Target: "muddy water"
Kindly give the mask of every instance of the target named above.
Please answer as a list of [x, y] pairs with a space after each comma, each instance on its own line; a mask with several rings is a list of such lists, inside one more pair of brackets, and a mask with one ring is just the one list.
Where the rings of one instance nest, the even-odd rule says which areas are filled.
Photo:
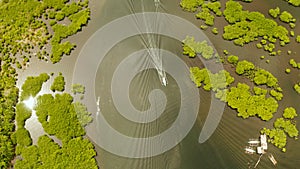
[[[236, 112], [226, 107], [220, 123], [212, 136], [202, 144], [198, 143], [199, 135], [207, 117], [211, 101], [210, 93], [199, 90], [200, 100], [197, 119], [187, 136], [172, 149], [156, 156], [136, 159], [119, 156], [106, 151], [96, 144], [96, 149], [98, 154], [97, 159], [100, 168], [107, 169], [117, 169], [121, 168], [128, 169], [211, 169], [220, 168], [224, 169], [247, 168], [254, 165], [259, 156], [245, 154], [243, 149], [249, 138], [257, 138], [261, 127], [272, 127], [272, 121], [267, 123], [255, 118], [244, 120], [236, 117]], [[134, 36], [121, 41], [108, 52], [101, 65], [99, 65], [95, 79], [85, 79], [90, 83], [95, 83], [94, 96], [86, 96], [85, 102], [90, 107], [96, 104], [93, 97], [101, 96], [100, 107], [105, 118], [114, 129], [130, 137], [150, 137], [167, 130], [177, 118], [180, 107], [180, 99], [181, 95], [176, 80], [167, 74], [169, 83], [167, 87], [162, 87], [155, 69], [149, 69], [141, 72], [134, 77], [130, 84], [129, 93], [129, 98], [133, 106], [140, 111], [146, 110], [151, 106], [148, 99], [149, 93], [154, 89], [161, 89], [165, 94], [168, 102], [162, 115], [155, 121], [148, 124], [140, 124], [132, 122], [120, 115], [113, 103], [111, 96], [111, 89], [109, 88], [114, 71], [124, 58], [134, 52], [145, 48], [145, 42], [141, 36]], [[21, 73], [18, 84], [22, 83], [27, 75], [36, 75], [40, 72], [63, 72], [66, 78], [68, 91], [71, 85], [77, 57], [88, 39], [100, 28], [117, 18], [134, 13], [155, 11], [155, 6], [152, 1], [124, 0], [90, 0], [92, 15], [89, 25], [81, 33], [69, 39], [78, 44], [72, 56], [64, 58], [61, 63], [54, 65], [47, 63], [33, 62], [27, 70]], [[221, 55], [224, 49], [243, 58], [251, 61], [273, 73], [278, 79], [283, 90], [284, 98], [280, 103], [279, 112], [288, 106], [293, 106], [300, 111], [299, 96], [292, 89], [293, 84], [300, 81], [300, 71], [293, 69], [290, 75], [285, 74], [285, 68], [289, 68], [288, 59], [293, 58], [300, 62], [299, 56], [300, 50], [299, 45], [293, 42], [282, 49], [282, 55], [273, 57], [262, 51], [256, 49], [254, 42], [242, 48], [235, 46], [230, 42], [223, 41], [221, 35], [213, 35], [208, 29], [205, 33]], [[278, 162], [277, 168], [292, 169], [299, 165], [300, 145], [299, 141], [289, 140], [286, 154], [270, 145], [268, 151], [272, 153]], [[268, 9], [278, 6], [283, 10], [289, 10], [296, 18], [300, 13], [299, 8], [288, 6], [286, 2], [275, 0], [263, 0], [244, 5], [246, 9], [259, 11], [266, 14]], [[158, 39], [160, 48], [170, 51], [175, 54], [189, 66], [202, 65], [199, 59], [190, 60], [181, 55], [181, 42], [169, 37], [162, 36]], [[202, 22], [195, 19], [193, 14], [182, 11], [178, 5], [180, 0], [161, 0], [161, 6], [160, 11], [182, 17], [199, 26]], [[267, 156], [263, 156], [261, 162], [257, 168], [273, 168], [272, 163], [268, 160]], [[219, 28], [219, 33], [226, 22], [222, 18], [217, 18], [215, 26]], [[263, 55], [270, 60], [269, 64], [258, 58]], [[93, 127], [87, 127], [88, 133], [93, 136]], [[300, 30], [296, 26], [295, 35], [300, 34]], [[292, 55], [287, 55], [287, 50], [293, 51]], [[95, 118], [97, 112], [92, 110]], [[33, 132], [32, 137], [39, 136]], [[229, 71], [231, 67], [225, 66]], [[133, 149], [131, 151], [144, 151]], [[27, 125], [36, 126], [32, 123]], [[297, 22], [299, 26], [299, 17]]]

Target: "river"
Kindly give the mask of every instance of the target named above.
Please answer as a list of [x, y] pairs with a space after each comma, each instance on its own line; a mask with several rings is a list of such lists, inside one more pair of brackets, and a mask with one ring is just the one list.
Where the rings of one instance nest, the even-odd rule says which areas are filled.
[[[258, 138], [260, 128], [265, 127], [272, 127], [272, 121], [266, 123], [256, 118], [251, 118], [246, 120], [236, 117], [236, 111], [231, 109], [226, 106], [216, 129], [204, 143], [198, 143], [199, 136], [202, 131], [211, 108], [215, 106], [212, 101], [211, 93], [196, 89], [182, 77], [172, 77], [172, 72], [186, 72], [188, 69], [180, 69], [181, 61], [188, 66], [203, 66], [203, 62], [198, 58], [190, 59], [181, 54], [181, 42], [176, 38], [163, 35], [159, 36], [154, 34], [146, 35], [133, 35], [121, 40], [106, 52], [100, 64], [92, 62], [86, 64], [79, 62], [85, 55], [84, 51], [85, 45], [95, 32], [111, 23], [115, 19], [135, 13], [146, 12], [156, 12], [155, 2], [148, 0], [89, 0], [92, 14], [90, 23], [78, 34], [68, 39], [76, 43], [77, 47], [71, 56], [63, 58], [61, 62], [54, 65], [45, 62], [33, 61], [27, 70], [20, 72], [19, 87], [27, 75], [36, 75], [42, 72], [62, 72], [66, 79], [67, 85], [66, 91], [70, 91], [71, 82], [79, 82], [96, 88], [88, 88], [84, 101], [93, 113], [94, 121], [87, 129], [88, 136], [95, 144], [97, 152], [97, 161], [101, 169], [221, 169], [242, 169], [254, 166], [260, 155], [250, 155], [243, 152], [249, 138]], [[234, 46], [232, 42], [222, 40], [221, 33], [215, 36], [208, 30], [204, 32], [219, 54], [225, 49], [234, 54], [251, 61], [274, 74], [278, 79], [283, 90], [284, 98], [280, 103], [277, 115], [278, 117], [285, 107], [292, 106], [300, 111], [299, 101], [300, 97], [292, 88], [295, 83], [300, 81], [298, 70], [294, 69], [287, 75], [284, 70], [289, 67], [288, 60], [293, 57], [297, 62], [297, 56], [300, 52], [299, 44], [292, 42], [282, 49], [282, 54], [278, 56], [268, 56], [264, 51], [256, 49], [255, 42], [241, 47]], [[178, 141], [173, 147], [167, 147], [169, 141], [172, 145], [172, 140], [162, 140], [158, 146], [155, 141], [145, 145], [154, 147], [136, 147], [125, 140], [109, 140], [114, 135], [97, 128], [103, 125], [103, 118], [110, 127], [121, 134], [126, 138], [149, 138], [169, 131], [178, 117], [188, 118], [193, 116], [193, 109], [197, 109], [195, 119], [191, 119], [191, 124], [185, 123], [177, 123], [182, 128], [190, 127], [187, 133], [178, 132], [178, 136], [174, 137]], [[276, 168], [293, 169], [299, 165], [300, 145], [299, 141], [288, 139], [287, 153], [283, 153], [270, 144], [268, 151], [273, 154], [278, 163]], [[295, 34], [300, 34], [300, 29], [298, 29], [300, 12], [298, 8], [290, 6], [285, 2], [277, 0], [254, 0], [254, 2], [244, 5], [247, 10], [259, 11], [267, 15], [268, 9], [279, 6], [283, 10], [288, 10], [298, 19]], [[162, 85], [158, 72], [144, 49], [149, 49], [149, 43], [153, 43], [163, 51], [154, 51], [160, 54], [173, 56], [169, 51], [175, 55], [175, 61], [161, 59], [160, 64], [164, 65], [168, 82], [167, 86]], [[159, 12], [166, 13], [180, 17], [197, 26], [201, 26], [201, 21], [195, 19], [194, 14], [182, 11], [179, 5], [180, 0], [160, 0]], [[134, 107], [134, 111], [147, 112], [135, 122], [125, 117], [120, 111], [124, 111], [129, 107]], [[122, 76], [115, 77], [116, 70], [123, 73], [127, 65], [129, 69], [134, 69], [136, 73], [128, 84], [125, 83], [126, 77], [121, 82]], [[106, 45], [117, 34], [122, 34], [122, 27], [111, 29], [111, 39], [100, 39], [101, 43], [96, 45]], [[266, 156], [263, 156], [257, 168], [275, 168]], [[95, 76], [90, 74], [75, 74], [80, 66], [83, 70], [96, 66]], [[146, 20], [144, 24], [149, 26], [153, 32], [164, 29], [160, 22], [155, 26]], [[221, 31], [226, 21], [221, 17], [216, 19], [215, 26]], [[130, 102], [130, 106], [125, 101], [121, 102], [120, 108], [114, 104], [117, 100], [126, 97]], [[100, 112], [96, 112], [96, 98], [100, 96]], [[263, 54], [270, 60], [269, 64], [258, 58]], [[128, 56], [135, 57], [143, 58], [125, 62]], [[182, 88], [193, 88], [187, 91], [190, 95], [184, 96]], [[31, 132], [34, 139], [42, 133]], [[155, 42], [148, 42], [147, 37], [153, 38]], [[182, 29], [183, 34], [190, 35], [187, 30]], [[155, 106], [152, 111], [155, 115], [146, 111]], [[172, 69], [176, 64], [178, 63], [177, 71]], [[292, 54], [288, 55], [286, 50], [292, 50]], [[238, 81], [245, 81], [245, 79], [236, 77]], [[230, 71], [230, 65], [223, 66]], [[42, 92], [48, 92], [46, 85]], [[132, 119], [140, 115], [132, 114]], [[123, 89], [124, 85], [126, 90], [118, 90], [114, 88]], [[158, 119], [149, 120], [153, 116]], [[161, 149], [165, 150], [161, 153], [157, 152]], [[199, 96], [198, 100], [192, 96]], [[144, 158], [137, 158], [140, 154]], [[154, 148], [161, 145], [160, 149]], [[145, 143], [136, 141], [142, 145]], [[144, 151], [150, 151], [147, 155]], [[120, 31], [114, 33], [115, 29]], [[82, 77], [80, 82], [78, 76]], [[117, 98], [113, 96], [114, 91]], [[170, 32], [174, 31], [170, 27]], [[99, 50], [104, 48], [99, 46]], [[114, 150], [115, 154], [110, 151]]]

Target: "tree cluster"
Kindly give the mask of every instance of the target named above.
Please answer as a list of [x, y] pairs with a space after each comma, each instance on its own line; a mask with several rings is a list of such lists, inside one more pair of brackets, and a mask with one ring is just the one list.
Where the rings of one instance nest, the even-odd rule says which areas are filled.
[[[239, 61], [239, 57], [234, 55], [230, 55], [229, 57], [228, 55], [227, 61], [232, 64], [234, 65], [238, 65], [237, 64]], [[240, 70], [239, 71], [240, 73]]]
[[196, 85], [198, 87], [199, 87], [203, 84], [204, 85], [203, 88], [204, 90], [208, 91], [212, 90], [216, 92], [216, 91], [224, 89], [234, 82], [234, 78], [230, 75], [230, 73], [225, 70], [222, 70], [217, 73], [212, 73], [206, 68], [201, 69], [198, 67], [191, 67], [190, 70], [190, 76], [192, 80]]
[[[64, 54], [69, 55], [76, 45], [69, 42], [70, 41], [64, 42], [62, 42], [62, 40], [70, 36], [75, 34], [82, 29], [83, 26], [85, 26], [90, 18], [90, 10], [88, 9], [81, 9], [79, 12], [77, 8], [68, 6], [68, 8], [72, 8], [73, 9], [60, 11], [60, 15], [67, 16], [67, 17], [71, 22], [70, 24], [66, 26], [62, 24], [53, 24], [52, 28], [54, 32], [53, 38], [51, 39], [52, 51], [51, 60], [54, 64], [55, 63], [59, 62]], [[62, 11], [69, 12], [66, 14]], [[58, 20], [56, 16], [56, 20]], [[76, 13], [71, 13], [74, 12]]]
[[300, 61], [298, 64], [294, 59], [290, 59], [289, 63], [293, 68], [297, 68], [300, 69]]
[[296, 42], [299, 43], [300, 43], [300, 35], [297, 35], [296, 38]]
[[256, 12], [251, 12], [244, 10], [242, 6], [239, 2], [230, 0], [226, 2], [226, 7], [223, 13], [225, 17], [229, 24], [224, 27], [224, 31], [223, 38], [226, 40], [233, 40], [234, 44], [241, 46], [250, 42], [258, 40], [258, 37], [262, 37], [267, 40], [271, 43], [275, 43], [277, 38], [280, 40], [281, 45], [286, 45], [284, 44], [291, 42], [288, 35], [288, 31], [285, 27], [277, 25], [277, 24], [274, 20], [266, 18], [262, 13]]
[[[69, 36], [73, 35], [80, 31], [87, 23], [90, 17], [89, 7], [87, 6], [88, 0], [76, 2], [70, 2], [67, 0], [47, 0], [43, 1], [29, 0], [24, 1], [22, 0], [16, 0], [14, 1], [10, 1], [6, 4], [0, 6], [1, 12], [0, 16], [1, 20], [0, 27], [1, 25], [0, 35], [1, 33], [0, 53], [9, 55], [12, 57], [19, 55], [24, 55], [23, 66], [25, 66], [29, 60], [29, 56], [34, 55], [41, 59], [47, 60], [48, 53], [47, 50], [50, 50], [46, 45], [51, 42], [51, 55], [53, 64], [61, 60], [59, 59], [65, 54], [70, 54], [71, 50], [76, 46], [67, 41], [63, 43], [61, 41]], [[60, 27], [56, 27], [56, 25], [62, 25], [68, 22], [60, 23], [60, 21], [68, 20], [72, 22], [68, 26]], [[47, 25], [49, 22], [53, 31], [53, 35], [50, 34]], [[37, 49], [39, 53], [32, 53]], [[18, 64], [18, 68], [23, 65]]]
[[13, 158], [15, 154], [14, 152], [15, 148], [15, 143], [12, 139], [13, 132], [15, 131], [14, 118], [15, 120], [15, 107], [17, 103], [19, 91], [17, 87], [16, 88], [17, 75], [16, 71], [11, 64], [11, 59], [7, 57], [0, 56], [0, 93], [0, 168], [10, 168], [10, 163]]
[[286, 148], [285, 147], [287, 143], [287, 135], [292, 138], [297, 139], [299, 132], [296, 126], [295, 122], [292, 121], [297, 115], [295, 108], [291, 107], [287, 107], [284, 111], [283, 115], [283, 119], [282, 117], [276, 119], [273, 126], [275, 128], [271, 129], [263, 128], [261, 131], [261, 133], [265, 133], [270, 139], [269, 141], [284, 152], [286, 151]]
[[292, 4], [294, 6], [300, 6], [300, 0], [284, 0], [286, 1], [290, 4]]
[[295, 23], [296, 21], [296, 20], [291, 13], [287, 12], [288, 11], [284, 11], [280, 14], [279, 18], [282, 22], [289, 23]]
[[88, 139], [80, 137], [73, 138], [63, 143], [63, 146], [61, 147], [50, 138], [46, 135], [39, 137], [37, 145], [32, 145], [28, 147], [23, 149], [22, 154], [22, 160], [17, 160], [14, 166], [16, 169], [29, 168], [70, 168], [87, 169], [85, 168], [94, 169], [98, 169], [96, 161], [93, 157], [97, 154], [94, 150], [94, 146], [92, 144]]
[[[31, 115], [31, 111], [21, 101], [16, 107], [16, 116], [17, 130], [12, 137], [15, 143], [17, 143], [16, 152], [21, 158], [16, 160], [14, 168], [18, 169], [25, 168], [92, 168], [98, 168], [94, 157], [96, 153], [93, 145], [88, 139], [84, 138], [85, 132], [80, 120], [86, 125], [88, 123], [92, 120], [90, 116], [92, 114], [87, 112], [87, 108], [81, 103], [74, 103], [72, 95], [65, 93], [54, 95], [50, 94], [45, 94], [37, 97], [37, 104], [34, 108], [39, 121], [42, 125], [44, 130], [47, 134], [38, 138], [38, 142], [37, 145], [32, 145], [32, 140], [29, 132], [25, 128], [25, 122]], [[22, 91], [21, 95], [25, 95], [22, 93], [35, 93], [37, 89], [33, 88], [23, 87], [28, 85], [28, 81], [35, 82], [39, 85], [43, 84], [38, 79], [47, 79], [50, 77], [46, 74], [42, 74], [36, 77], [34, 81], [32, 77], [27, 78], [22, 87], [23, 91]], [[49, 136], [55, 136], [62, 142], [62, 146], [56, 143]]]
[[269, 9], [269, 13], [273, 18], [277, 18], [279, 16], [280, 12], [280, 8], [278, 7], [274, 8], [276, 9]]
[[43, 73], [38, 76], [34, 77], [35, 76], [31, 76], [27, 77], [27, 78], [22, 86], [22, 90], [21, 97], [20, 96], [21, 101], [28, 99], [30, 96], [35, 97], [40, 91], [44, 82], [45, 82], [49, 79], [49, 75], [45, 73]]
[[254, 69], [255, 67], [253, 63], [245, 60], [241, 61], [239, 61], [236, 66], [236, 69], [235, 70], [238, 75], [244, 75], [242, 74], [250, 75]]
[[270, 95], [276, 99], [278, 101], [282, 100], [283, 96], [283, 94], [282, 93], [277, 91], [273, 89], [270, 91]]
[[183, 41], [183, 54], [188, 55], [190, 57], [195, 57], [199, 54], [200, 55], [204, 58], [206, 59], [210, 59], [213, 58], [214, 52], [215, 54], [213, 47], [208, 44], [207, 41], [203, 40], [205, 41], [199, 42], [195, 41], [194, 37], [191, 37], [187, 36]]
[[254, 76], [254, 78], [253, 79], [255, 84], [260, 85], [264, 85], [264, 84], [268, 86], [269, 87], [277, 87], [278, 85], [278, 79], [275, 77], [269, 72], [263, 69], [259, 68], [255, 71]]
[[238, 83], [237, 87], [231, 87], [229, 91], [227, 92], [226, 99], [228, 106], [238, 111], [237, 115], [244, 118], [245, 119], [249, 117], [256, 116], [260, 117], [261, 119], [266, 121], [270, 120], [273, 116], [273, 114], [277, 112], [278, 104], [276, 100], [274, 98], [270, 97], [266, 97], [265, 92], [258, 91], [257, 87], [254, 92], [254, 95], [251, 93], [250, 88], [248, 85], [242, 83]]
[[266, 85], [277, 90], [279, 86], [278, 83], [278, 79], [268, 71], [261, 68], [256, 67], [253, 63], [246, 60], [238, 61], [238, 57], [234, 56], [230, 56], [227, 60], [231, 63], [236, 63], [236, 67], [235, 70], [238, 75], [244, 75], [249, 78], [257, 85]]
[[294, 86], [294, 90], [299, 94], [300, 94], [300, 83], [296, 83]]
[[218, 1], [214, 2], [210, 2], [204, 3], [201, 5], [201, 11], [199, 12], [195, 15], [196, 17], [197, 18], [205, 21], [205, 24], [209, 26], [213, 26], [214, 25], [214, 21], [215, 17], [212, 13], [213, 13], [217, 16], [222, 16], [222, 13], [220, 9], [221, 7], [221, 3]]
[[57, 91], [62, 92], [65, 90], [65, 84], [64, 75], [63, 77], [62, 73], [58, 73], [60, 74], [56, 77], [55, 78], [53, 83], [50, 88], [53, 92]]
[[209, 9], [207, 8], [202, 8], [200, 12], [199, 12], [195, 15], [197, 19], [200, 19], [205, 21], [205, 24], [209, 26], [213, 26], [214, 24], [214, 19], [215, 19], [214, 15], [211, 14]]
[[198, 8], [199, 7], [204, 3], [204, 0], [181, 0], [180, 5], [182, 8], [183, 9], [190, 12], [195, 12]]
[[51, 135], [54, 135], [61, 140], [67, 140], [71, 138], [80, 136], [86, 134], [78, 121], [76, 112], [73, 105], [72, 106], [73, 98], [68, 94], [65, 93], [61, 94], [56, 94], [54, 98], [51, 94], [47, 94], [37, 97], [37, 107], [35, 108], [38, 119], [41, 124], [46, 132]]
[[285, 108], [283, 115], [284, 118], [287, 119], [293, 119], [298, 116], [295, 108], [291, 107], [286, 107], [288, 108]]

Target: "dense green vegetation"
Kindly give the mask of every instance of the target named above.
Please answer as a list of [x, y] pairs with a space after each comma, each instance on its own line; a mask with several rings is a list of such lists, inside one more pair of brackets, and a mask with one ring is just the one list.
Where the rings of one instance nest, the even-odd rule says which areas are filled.
[[38, 76], [34, 77], [35, 76], [31, 76], [27, 77], [27, 78], [22, 86], [22, 91], [21, 98], [20, 96], [21, 101], [28, 99], [30, 96], [35, 97], [40, 91], [42, 87], [42, 84], [48, 80], [49, 79], [49, 75], [45, 73], [43, 73]]
[[[267, 92], [268, 91], [257, 87], [254, 88], [254, 94], [252, 94], [248, 85], [240, 83], [238, 83], [237, 87], [232, 87], [228, 90], [225, 88], [234, 82], [234, 79], [227, 71], [223, 70], [218, 73], [213, 74], [205, 68], [201, 69], [197, 67], [190, 68], [192, 82], [193, 81], [198, 88], [204, 84], [203, 89], [208, 91], [212, 90], [216, 92], [216, 97], [223, 101], [227, 102], [228, 106], [238, 111], [238, 116], [246, 118], [253, 116], [257, 116], [264, 120], [268, 121], [272, 118], [274, 113], [277, 111], [278, 105], [277, 101], [272, 97], [266, 97]], [[279, 101], [283, 95], [277, 92], [276, 98], [279, 97]]]
[[14, 121], [15, 117], [15, 107], [17, 103], [19, 90], [16, 86], [17, 76], [15, 69], [11, 66], [9, 58], [5, 58], [0, 55], [0, 92], [0, 168], [8, 168], [10, 165], [10, 161], [14, 158], [15, 144], [12, 140], [12, 135], [15, 129]]
[[[282, 91], [278, 84], [278, 80], [269, 72], [263, 69], [256, 67], [253, 63], [246, 60], [239, 61], [239, 57], [234, 55], [230, 55], [227, 57], [227, 61], [235, 66], [235, 71], [238, 75], [242, 75], [247, 77], [257, 85], [266, 85], [272, 89], [269, 93], [271, 97], [267, 97], [267, 90], [256, 87], [254, 87], [252, 91], [247, 84], [242, 83], [238, 83], [237, 87], [230, 87], [229, 89], [225, 89], [228, 87], [234, 82], [234, 78], [225, 70], [221, 70], [220, 72], [213, 74], [209, 70], [205, 68], [201, 69], [197, 67], [190, 67], [191, 76], [191, 80], [195, 83], [197, 87], [201, 87], [203, 83], [203, 89], [207, 91], [214, 90], [212, 91], [216, 92], [215, 96], [221, 100], [227, 102], [228, 106], [232, 108], [237, 110], [239, 116], [245, 118], [257, 116], [266, 121], [270, 120], [277, 111], [278, 105], [277, 101], [281, 100], [283, 96]], [[188, 41], [189, 40], [193, 42], [193, 38], [189, 37]], [[187, 47], [183, 44], [183, 51]]]
[[298, 64], [294, 59], [290, 59], [289, 63], [293, 68], [297, 68], [300, 69], [300, 61]]
[[[91, 113], [87, 112], [87, 108], [81, 103], [77, 102], [73, 103], [73, 97], [69, 94], [63, 93], [54, 95], [50, 94], [46, 94], [38, 96], [36, 105], [34, 108], [38, 119], [47, 135], [39, 137], [37, 145], [32, 145], [32, 140], [30, 134], [26, 128], [24, 128], [25, 122], [31, 115], [31, 110], [26, 107], [24, 103], [20, 102], [17, 106], [17, 113], [16, 118], [17, 126], [17, 130], [14, 135], [15, 142], [17, 143], [16, 154], [22, 158], [17, 159], [14, 168], [83, 168], [98, 168], [95, 159], [93, 158], [96, 154], [94, 147], [88, 139], [84, 138], [85, 132], [83, 127], [92, 121]], [[27, 78], [22, 87], [23, 90], [21, 94], [26, 93], [35, 93], [37, 87], [31, 88], [23, 87], [29, 85], [29, 82], [40, 85], [40, 90], [42, 83], [36, 79], [44, 79], [41, 77], [46, 77], [44, 73], [39, 76]], [[62, 145], [57, 144], [50, 136], [54, 136], [62, 142]]]
[[[70, 2], [67, 0], [46, 0], [42, 1], [30, 0], [22, 1], [24, 0], [14, 0], [0, 6], [1, 13], [0, 16], [1, 20], [0, 25], [2, 29], [0, 31], [1, 37], [0, 50], [2, 55], [7, 55], [11, 57], [17, 56], [17, 54], [25, 56], [22, 64], [24, 64], [29, 61], [29, 56], [34, 55], [41, 59], [48, 60], [49, 53], [45, 51], [51, 50], [50, 60], [54, 63], [59, 62], [61, 58], [64, 54], [70, 54], [71, 50], [76, 46], [67, 41], [65, 42], [61, 42], [69, 36], [76, 34], [85, 25], [86, 25], [90, 16], [89, 8], [87, 8], [88, 0], [81, 2]], [[47, 26], [48, 22], [53, 32], [52, 36]], [[45, 46], [50, 42], [51, 44], [51, 49]], [[33, 51], [37, 49], [39, 51], [34, 54]], [[71, 24], [65, 25], [69, 20]], [[22, 67], [19, 63], [17, 67]]]
[[31, 117], [32, 110], [31, 110], [28, 108], [26, 106], [23, 102], [21, 102], [16, 105], [16, 121], [17, 129], [23, 128], [25, 125], [25, 121], [29, 118]]
[[284, 0], [291, 4], [295, 6], [300, 6], [300, 0]]
[[[58, 62], [63, 54], [70, 54], [70, 48], [66, 44], [70, 44], [64, 40], [69, 36], [75, 34], [82, 29], [80, 28], [87, 24], [89, 17], [88, 0], [73, 2], [66, 0], [46, 0], [42, 1], [32, 0], [4, 0], [0, 2], [0, 56], [0, 121], [0, 168], [6, 168], [10, 167], [10, 163], [14, 156], [15, 148], [16, 143], [20, 143], [16, 149], [16, 152], [20, 152], [21, 148], [20, 145], [29, 145], [31, 139], [28, 131], [23, 127], [27, 118], [31, 117], [31, 111], [26, 108], [22, 102], [17, 105], [18, 97], [18, 88], [16, 87], [17, 75], [15, 68], [26, 68], [30, 61], [30, 58], [34, 56], [47, 61], [50, 55], [53, 63]], [[29, 79], [23, 86], [20, 101], [25, 100], [30, 96], [35, 96], [41, 88], [41, 84], [46, 81], [50, 77], [42, 76]], [[55, 25], [65, 25], [70, 23], [67, 27], [69, 31], [62, 33], [59, 27], [54, 30]], [[51, 41], [56, 37], [60, 37], [60, 41]], [[17, 132], [15, 129], [14, 120], [16, 120], [17, 126]], [[50, 14], [54, 14], [55, 18], [50, 18]], [[62, 49], [55, 47], [61, 45]], [[59, 50], [64, 52], [58, 53]], [[76, 47], [73, 44], [72, 48]]]
[[204, 2], [204, 0], [181, 0], [180, 5], [184, 10], [192, 12], [195, 12], [199, 6], [201, 6]]
[[50, 138], [46, 135], [39, 137], [38, 145], [34, 145], [27, 147], [29, 148], [24, 149], [22, 154], [23, 160], [18, 160], [15, 165], [15, 168], [73, 168], [86, 169], [84, 168], [96, 169], [98, 168], [94, 159], [93, 158], [96, 154], [93, 150], [93, 146], [87, 139], [80, 137], [73, 138], [68, 141], [64, 143], [62, 147], [56, 143]]
[[64, 93], [62, 94], [56, 94], [54, 98], [51, 94], [47, 94], [37, 97], [37, 107], [35, 108], [38, 119], [47, 133], [51, 135], [54, 135], [61, 140], [67, 140], [73, 137], [75, 137], [85, 134], [83, 129], [78, 121], [76, 113], [74, 107], [71, 103], [73, 102], [73, 97], [68, 94]]
[[289, 23], [295, 23], [296, 21], [296, 20], [292, 15], [292, 14], [286, 11], [284, 11], [280, 14], [279, 18], [282, 22]]
[[288, 107], [286, 108], [285, 109], [283, 115], [284, 118], [289, 119], [294, 119], [297, 115], [296, 109], [292, 107]]
[[199, 87], [203, 84], [204, 84], [203, 89], [208, 91], [212, 90], [215, 91], [224, 89], [234, 82], [234, 78], [230, 75], [230, 73], [225, 70], [221, 70], [220, 72], [216, 73], [215, 74], [210, 72], [211, 71], [205, 68], [201, 69], [198, 67], [191, 67], [190, 70], [190, 74], [192, 81], [197, 85], [195, 86]]
[[300, 43], [300, 35], [297, 35], [296, 40], [296, 42]]
[[195, 41], [194, 37], [190, 37], [188, 36], [182, 41], [183, 43], [183, 54], [188, 55], [190, 57], [195, 57], [199, 54], [200, 55], [204, 58], [206, 59], [210, 59], [213, 58], [214, 52], [214, 50], [212, 46], [208, 45], [207, 41], [205, 41], [199, 42]]
[[[274, 45], [277, 39], [280, 40], [280, 44], [283, 46], [290, 42], [288, 34], [288, 30], [284, 27], [277, 24], [274, 20], [266, 18], [264, 15], [258, 12], [250, 12], [246, 10], [243, 10], [243, 6], [239, 2], [230, 0], [226, 2], [226, 7], [224, 11], [223, 11], [225, 18], [230, 25], [224, 26], [224, 31], [223, 38], [226, 40], [233, 40], [234, 44], [241, 46], [248, 43], [253, 41], [257, 41], [259, 37], [261, 37]], [[266, 49], [270, 50], [267, 46]]]
[[183, 9], [190, 12], [196, 12], [199, 6], [200, 7], [201, 5], [201, 10], [196, 14], [195, 15], [196, 18], [205, 21], [205, 24], [209, 26], [213, 26], [214, 25], [215, 15], [219, 17], [222, 16], [222, 11], [220, 10], [221, 6], [221, 3], [218, 1], [210, 2], [206, 2], [203, 0], [181, 0], [180, 5], [182, 8]]
[[283, 96], [283, 94], [282, 93], [277, 91], [273, 89], [270, 91], [270, 95], [275, 98], [275, 99], [279, 101], [282, 100]]
[[237, 115], [244, 118], [244, 119], [249, 117], [256, 116], [260, 117], [262, 120], [266, 120], [266, 121], [270, 120], [273, 116], [273, 114], [277, 112], [278, 105], [277, 101], [274, 98], [270, 97], [266, 97], [265, 93], [256, 91], [253, 96], [250, 90], [250, 87], [247, 85], [242, 83], [238, 83], [237, 87], [231, 87], [229, 91], [226, 96], [227, 105], [234, 109], [237, 109], [238, 113]]
[[222, 4], [218, 1], [214, 2], [210, 2], [204, 3], [201, 5], [201, 11], [199, 12], [195, 15], [196, 17], [197, 18], [205, 21], [205, 24], [209, 26], [213, 26], [214, 25], [214, 21], [215, 17], [212, 13], [212, 12], [217, 16], [221, 16], [222, 14], [221, 9], [220, 11], [221, 5]]
[[[88, 21], [90, 16], [90, 12], [89, 9], [84, 9], [78, 12], [76, 11], [78, 10], [73, 10], [73, 12], [77, 12], [70, 15], [69, 14], [68, 18], [71, 22], [71, 24], [67, 26], [66, 26], [62, 24], [53, 24], [52, 28], [54, 32], [53, 38], [51, 40], [52, 50], [51, 61], [54, 63], [59, 62], [64, 54], [69, 55], [70, 55], [71, 50], [73, 50], [75, 46], [75, 44], [71, 44], [70, 42], [60, 42], [64, 39], [72, 35], [77, 33], [80, 29], [81, 31], [82, 26], [86, 25]], [[63, 11], [62, 14], [64, 14]]]
[[278, 7], [274, 8], [276, 9], [271, 9], [270, 8], [269, 13], [273, 18], [277, 18], [279, 16], [280, 12], [280, 8]]
[[217, 28], [213, 28], [212, 31], [213, 34], [218, 34], [218, 29]]
[[55, 78], [53, 83], [50, 88], [54, 93], [56, 91], [63, 92], [65, 88], [65, 84], [64, 75], [63, 77], [62, 73], [58, 73], [60, 74], [56, 77]]
[[[261, 68], [255, 67], [255, 65], [253, 63], [246, 60], [238, 61], [238, 57], [236, 56], [229, 56], [227, 59], [229, 63], [236, 65], [235, 72], [239, 75], [243, 75], [249, 78], [257, 85], [266, 85], [277, 90], [279, 85], [278, 84], [278, 80], [269, 72]], [[274, 90], [273, 94], [275, 92]]]
[[299, 139], [297, 137], [299, 133], [298, 128], [297, 130], [296, 124], [292, 121], [297, 115], [296, 111], [293, 107], [289, 107], [284, 110], [283, 117], [277, 118], [274, 123], [274, 128], [272, 129], [263, 128], [260, 133], [264, 133], [269, 136], [270, 140], [269, 141], [284, 152], [286, 151], [286, 148], [285, 148], [287, 141], [287, 135], [292, 138], [297, 139]]
[[232, 64], [234, 65], [238, 65], [237, 64], [239, 61], [239, 57], [234, 55], [231, 55], [227, 57], [227, 61]]
[[300, 94], [300, 83], [296, 83], [294, 86], [294, 90], [298, 93]]

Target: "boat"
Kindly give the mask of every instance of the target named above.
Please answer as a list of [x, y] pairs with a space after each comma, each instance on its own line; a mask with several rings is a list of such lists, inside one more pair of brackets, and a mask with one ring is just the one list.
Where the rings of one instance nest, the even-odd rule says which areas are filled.
[[245, 152], [249, 154], [254, 154], [256, 152], [252, 147], [248, 146], [246, 147], [245, 148]]
[[256, 146], [261, 142], [257, 139], [249, 139], [248, 144], [251, 146]]
[[273, 164], [274, 165], [278, 164], [277, 163], [277, 162], [272, 154], [269, 154], [268, 156], [269, 158]]

